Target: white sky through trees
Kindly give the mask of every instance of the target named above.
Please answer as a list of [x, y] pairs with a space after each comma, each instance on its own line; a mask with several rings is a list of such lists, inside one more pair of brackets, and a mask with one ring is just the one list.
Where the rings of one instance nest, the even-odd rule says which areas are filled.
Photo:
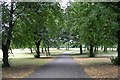
[[62, 10], [63, 9], [67, 8], [67, 3], [70, 1], [68, 0], [61, 0], [60, 2]]

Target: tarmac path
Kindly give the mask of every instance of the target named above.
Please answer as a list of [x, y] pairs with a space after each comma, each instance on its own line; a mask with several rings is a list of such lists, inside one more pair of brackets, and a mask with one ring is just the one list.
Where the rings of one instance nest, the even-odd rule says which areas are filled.
[[61, 55], [57, 57], [53, 60], [47, 64], [45, 65], [44, 65], [34, 72], [27, 77], [29, 78], [90, 78], [84, 71], [84, 70], [80, 65], [76, 63], [72, 57], [66, 54], [62, 54], [64, 55]]

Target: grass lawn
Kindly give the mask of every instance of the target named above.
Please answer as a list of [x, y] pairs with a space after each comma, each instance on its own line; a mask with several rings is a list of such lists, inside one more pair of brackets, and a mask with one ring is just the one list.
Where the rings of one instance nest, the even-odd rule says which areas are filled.
[[46, 59], [42, 59], [28, 58], [21, 58], [17, 59], [18, 58], [14, 59], [11, 59], [10, 61], [11, 67], [9, 68], [3, 68], [2, 71], [2, 77], [5, 78], [22, 78], [26, 77], [31, 73], [33, 72], [41, 66], [47, 63], [53, 59], [51, 58]]
[[2, 68], [2, 77], [5, 78], [25, 78], [26, 77], [33, 72], [39, 68], [41, 67], [39, 66], [41, 66], [48, 63], [49, 62], [54, 58], [50, 57], [46, 57], [42, 56], [43, 57], [36, 59], [38, 58], [34, 58], [34, 53], [30, 53], [30, 50], [26, 49], [25, 50], [15, 49], [17, 50], [13, 50], [14, 56], [10, 54], [9, 57], [10, 59], [9, 60], [11, 67], [9, 68]]
[[110, 58], [112, 56], [117, 56], [117, 52], [115, 50], [114, 52], [109, 50], [108, 53], [106, 53], [102, 51], [100, 51], [97, 53], [95, 58], [89, 58], [88, 56], [89, 52], [87, 51], [85, 52], [81, 55], [73, 56], [76, 62], [82, 66], [85, 70], [86, 73], [93, 78], [117, 78], [118, 76], [118, 69], [119, 67], [112, 64]]
[[14, 57], [11, 53], [9, 56], [10, 60], [9, 59], [11, 67], [9, 68], [3, 68], [2, 71], [2, 77], [5, 78], [24, 78], [26, 77], [33, 72], [39, 68], [41, 67], [39, 66], [41, 66], [48, 63], [49, 62], [54, 58], [54, 54], [55, 56], [60, 54], [63, 52], [60, 50], [58, 50], [55, 48], [56, 49], [52, 48], [51, 47], [50, 52], [52, 56], [47, 56], [46, 58], [45, 54], [41, 54], [41, 58], [38, 59], [34, 58], [34, 57], [35, 51], [33, 51], [34, 53], [30, 53], [30, 50], [28, 49], [20, 50], [22, 49], [17, 49], [13, 50]]
[[61, 54], [65, 51], [64, 50], [60, 50], [55, 48], [50, 48], [50, 56], [56, 56]]
[[79, 64], [84, 68], [86, 73], [93, 78], [118, 78], [118, 66], [112, 65], [110, 59], [108, 58], [82, 58], [74, 57], [75, 61]]

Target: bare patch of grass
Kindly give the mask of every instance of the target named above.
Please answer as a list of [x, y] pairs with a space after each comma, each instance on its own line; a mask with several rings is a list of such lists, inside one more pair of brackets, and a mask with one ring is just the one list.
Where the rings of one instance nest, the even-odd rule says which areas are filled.
[[110, 59], [108, 58], [74, 58], [77, 63], [84, 67], [86, 73], [93, 78], [118, 78], [118, 66], [112, 65]]

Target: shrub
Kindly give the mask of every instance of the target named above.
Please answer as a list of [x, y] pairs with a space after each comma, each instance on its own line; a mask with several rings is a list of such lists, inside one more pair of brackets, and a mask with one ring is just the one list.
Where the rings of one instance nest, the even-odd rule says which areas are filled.
[[95, 53], [91, 54], [89, 54], [89, 57], [95, 57]]
[[112, 64], [116, 65], [120, 65], [120, 61], [119, 61], [118, 57], [113, 57], [113, 55], [110, 59]]
[[34, 56], [35, 58], [39, 58], [41, 57], [35, 54]]

